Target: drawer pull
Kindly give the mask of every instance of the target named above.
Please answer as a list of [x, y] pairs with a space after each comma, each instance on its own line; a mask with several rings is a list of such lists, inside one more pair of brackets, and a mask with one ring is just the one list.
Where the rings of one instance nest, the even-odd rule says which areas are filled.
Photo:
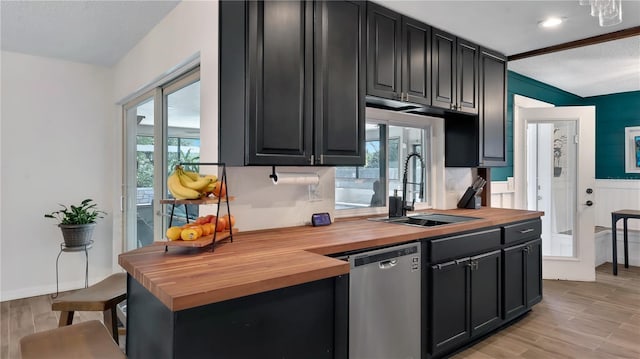
[[522, 234], [524, 234], [529, 233], [534, 231], [534, 229], [532, 228], [527, 228], [529, 229], [520, 230], [519, 232]]

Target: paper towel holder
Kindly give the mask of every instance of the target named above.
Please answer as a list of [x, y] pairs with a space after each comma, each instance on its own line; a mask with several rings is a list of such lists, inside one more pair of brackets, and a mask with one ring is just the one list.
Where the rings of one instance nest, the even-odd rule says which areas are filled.
[[272, 174], [270, 175], [269, 176], [270, 179], [274, 179], [272, 180], [276, 182], [278, 181], [278, 177], [275, 169], [275, 166], [272, 166]]

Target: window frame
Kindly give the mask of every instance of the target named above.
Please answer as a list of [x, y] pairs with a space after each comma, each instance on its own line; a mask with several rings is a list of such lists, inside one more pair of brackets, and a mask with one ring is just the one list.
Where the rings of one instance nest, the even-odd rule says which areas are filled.
[[[425, 189], [429, 202], [415, 203], [415, 211], [422, 211], [435, 208], [443, 208], [445, 201], [445, 186], [444, 179], [445, 175], [444, 162], [444, 119], [430, 116], [411, 114], [367, 107], [365, 116], [367, 124], [381, 124], [387, 126], [386, 135], [386, 149], [388, 150], [389, 142], [388, 126], [409, 127], [422, 129], [426, 131], [425, 152], [426, 150], [425, 166], [429, 171], [429, 178]], [[369, 207], [334, 210], [334, 217], [339, 218], [368, 215], [388, 214], [388, 200], [385, 200], [385, 207]], [[387, 170], [385, 177], [385, 191], [388, 191], [389, 182], [388, 173], [389, 166], [388, 151], [384, 159], [384, 165]]]

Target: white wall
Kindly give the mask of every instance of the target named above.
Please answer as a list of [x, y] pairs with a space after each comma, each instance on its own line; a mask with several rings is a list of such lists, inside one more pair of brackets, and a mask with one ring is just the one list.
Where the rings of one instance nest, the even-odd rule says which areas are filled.
[[[112, 231], [111, 224], [114, 214], [112, 202], [114, 150], [116, 141], [113, 135], [114, 114], [113, 107], [108, 100], [112, 95], [111, 70], [100, 67], [9, 52], [2, 52], [1, 161], [2, 165], [1, 202], [0, 273], [0, 299], [4, 300], [46, 293], [55, 292], [55, 262], [63, 238], [53, 220], [43, 218], [43, 214], [58, 209], [58, 203], [77, 203], [86, 198], [93, 198], [109, 215], [98, 223], [93, 238], [96, 244], [89, 251], [89, 282], [95, 282], [111, 272], [111, 249]], [[63, 253], [60, 259], [60, 290], [77, 288], [84, 284], [84, 253]]]
[[[631, 209], [640, 210], [640, 180], [625, 180], [603, 179], [597, 179], [594, 191], [595, 197], [594, 201], [596, 210], [596, 226], [611, 227], [611, 212], [624, 209]], [[634, 219], [628, 221], [629, 228], [633, 230], [640, 230], [640, 220]], [[618, 221], [618, 228], [622, 228], [622, 221]]]

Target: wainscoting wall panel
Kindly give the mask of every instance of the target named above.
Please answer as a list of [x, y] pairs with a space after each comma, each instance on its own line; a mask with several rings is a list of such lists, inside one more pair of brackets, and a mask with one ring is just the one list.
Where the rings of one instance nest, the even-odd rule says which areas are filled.
[[[594, 191], [594, 200], [596, 213], [595, 224], [597, 229], [595, 233], [596, 257], [596, 265], [612, 261], [611, 225], [611, 212], [623, 209], [633, 209], [640, 210], [640, 180], [597, 179]], [[515, 193], [510, 185], [509, 181], [491, 181], [491, 206], [499, 208], [515, 208]], [[629, 229], [629, 265], [640, 266], [640, 220], [630, 219], [628, 223]], [[618, 221], [618, 227], [617, 242], [619, 263], [624, 263], [622, 221]]]

